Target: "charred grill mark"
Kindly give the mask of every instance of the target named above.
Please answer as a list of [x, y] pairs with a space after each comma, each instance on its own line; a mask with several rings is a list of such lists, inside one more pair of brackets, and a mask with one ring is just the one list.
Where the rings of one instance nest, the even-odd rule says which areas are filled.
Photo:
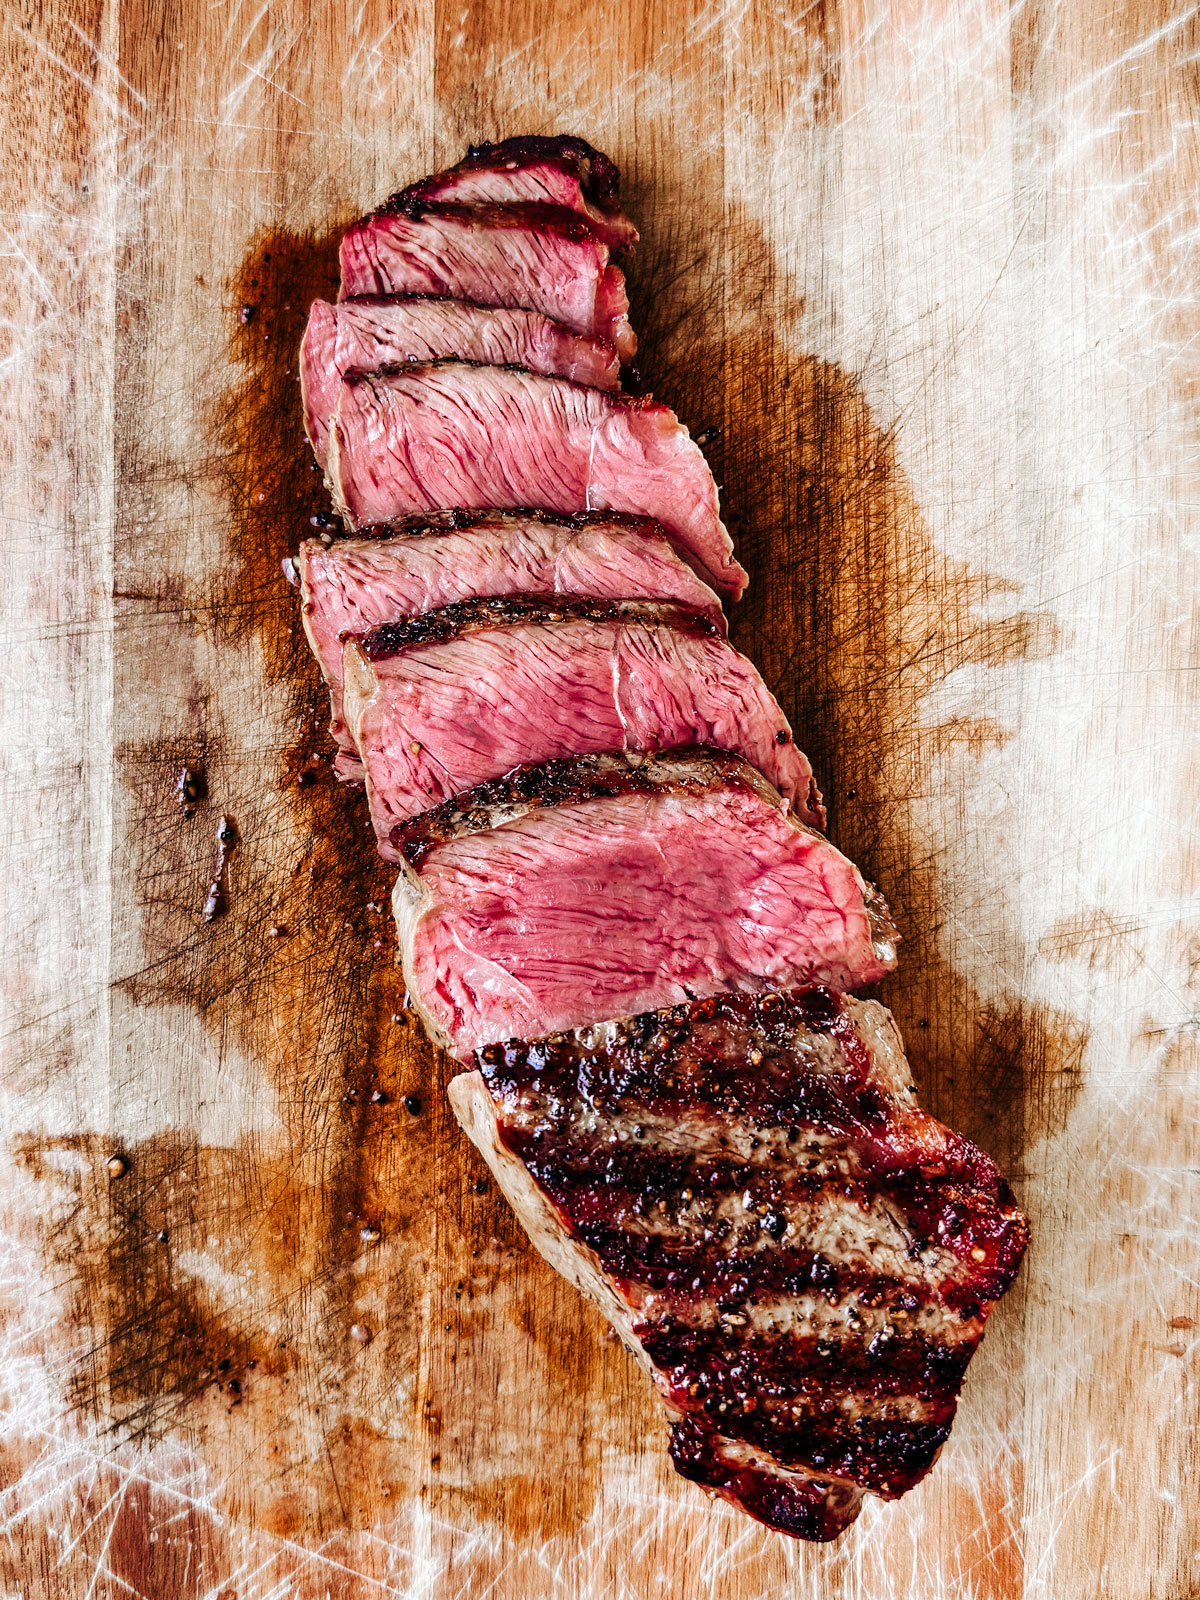
[[670, 1446], [671, 1458], [677, 1472], [685, 1478], [713, 1489], [769, 1526], [805, 1540], [823, 1542], [837, 1537], [860, 1513], [862, 1492], [853, 1485], [804, 1473], [787, 1473], [768, 1455], [760, 1456], [743, 1444], [720, 1433], [702, 1418], [684, 1417], [673, 1423]]
[[667, 627], [702, 637], [720, 637], [719, 629], [706, 613], [692, 606], [654, 602], [622, 601], [548, 593], [528, 593], [489, 597], [476, 597], [384, 624], [357, 639], [370, 661], [380, 661], [426, 644], [446, 642], [467, 632], [529, 624], [557, 624], [578, 621], [617, 623], [648, 628]]

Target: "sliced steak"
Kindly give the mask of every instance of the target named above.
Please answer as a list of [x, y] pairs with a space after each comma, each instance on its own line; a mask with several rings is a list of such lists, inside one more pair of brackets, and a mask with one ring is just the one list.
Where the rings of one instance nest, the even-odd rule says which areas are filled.
[[597, 233], [614, 250], [625, 250], [638, 241], [638, 231], [624, 214], [619, 203], [619, 172], [612, 160], [579, 138], [527, 136], [470, 146], [465, 157], [457, 165], [407, 187], [396, 199], [400, 202], [508, 203], [534, 201], [565, 206], [587, 218]]
[[535, 311], [481, 307], [457, 301], [430, 298], [369, 296], [332, 305], [319, 299], [313, 303], [301, 348], [300, 370], [306, 429], [319, 463], [325, 464], [328, 423], [335, 409], [342, 376], [351, 371], [372, 372], [389, 365], [454, 356], [481, 363], [519, 366], [540, 374], [559, 376], [602, 389], [619, 388], [619, 367], [613, 345], [577, 334]]
[[609, 247], [586, 220], [565, 207], [534, 203], [505, 206], [438, 205], [409, 202], [398, 197], [349, 229], [340, 249], [341, 299], [364, 295], [429, 295], [489, 306], [516, 307], [540, 312], [575, 332], [613, 344], [621, 361], [631, 361], [637, 345], [630, 325], [624, 275], [611, 261]]
[[532, 513], [489, 512], [449, 526], [429, 525], [326, 544], [314, 539], [301, 544], [298, 560], [304, 628], [330, 689], [333, 733], [339, 745], [336, 769], [341, 779], [362, 782], [362, 766], [342, 714], [342, 633], [366, 633], [385, 622], [433, 610], [475, 596], [497, 596], [523, 592], [672, 601], [699, 609], [723, 633], [725, 624], [717, 596], [687, 567], [654, 521], [587, 512], [563, 521]]
[[517, 595], [467, 601], [381, 627], [344, 647], [344, 715], [364, 767], [372, 818], [384, 857], [396, 860], [393, 829], [420, 812], [521, 765], [613, 751], [654, 751], [691, 743], [735, 751], [764, 773], [806, 823], [818, 828], [825, 822], [809, 762], [795, 746], [787, 720], [751, 662], [733, 649], [707, 613], [672, 604], [557, 596]]
[[777, 792], [748, 764], [734, 755], [694, 749], [655, 757], [585, 757], [518, 771], [398, 827], [392, 838], [406, 862], [393, 899], [409, 993], [434, 1037], [464, 1059], [482, 1045], [512, 1037], [528, 1037], [737, 988], [748, 991], [818, 980], [844, 989], [875, 981], [895, 964], [895, 933], [882, 902], [828, 840], [789, 817]]
[[447, 361], [397, 368], [386, 374], [351, 374], [344, 380], [330, 434], [328, 473], [339, 507], [353, 527], [448, 507], [538, 507], [549, 511], [616, 510], [654, 517], [721, 589], [738, 596], [746, 581], [720, 517], [715, 483], [702, 453], [671, 410], [646, 398], [604, 393], [563, 380], [517, 370]]
[[673, 1420], [671, 1454], [678, 1472], [719, 1492], [768, 1525], [809, 1540], [833, 1538], [856, 1517], [864, 1491], [895, 1499], [927, 1474], [950, 1430], [963, 1377], [992, 1306], [1011, 1284], [1026, 1246], [1029, 1228], [991, 1159], [918, 1108], [895, 1022], [883, 1008], [815, 988], [755, 995], [729, 994], [529, 1042], [493, 1043], [449, 1089], [452, 1105], [543, 1255], [597, 1301], [650, 1374]]

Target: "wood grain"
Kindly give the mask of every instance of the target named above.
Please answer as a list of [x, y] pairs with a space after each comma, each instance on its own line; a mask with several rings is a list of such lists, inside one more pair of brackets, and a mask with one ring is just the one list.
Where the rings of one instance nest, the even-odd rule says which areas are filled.
[[[1195, 1478], [1197, 1225], [1195, 587], [1198, 202], [1195, 10], [1140, 1], [846, 0], [783, 6], [756, 0], [273, 5], [14, 0], [1, 24], [9, 117], [0, 138], [5, 662], [2, 784], [5, 809], [0, 1573], [22, 1597], [542, 1597], [767, 1596], [1181, 1600], [1200, 1592]], [[333, 285], [337, 230], [392, 187], [456, 158], [467, 141], [519, 132], [577, 131], [615, 155], [644, 241], [631, 277], [644, 379], [694, 427], [723, 430], [709, 449], [753, 584], [734, 624], [800, 731], [830, 800], [832, 833], [888, 894], [905, 936], [900, 970], [886, 985], [927, 1103], [1005, 1163], [1035, 1224], [1032, 1254], [973, 1368], [955, 1436], [926, 1484], [822, 1550], [770, 1535], [671, 1475], [656, 1406], [596, 1315], [532, 1255], [443, 1104], [446, 1071], [409, 1026], [364, 807], [331, 783], [320, 693], [278, 562], [328, 503], [302, 443], [293, 356], [309, 299]], [[237, 819], [226, 916], [202, 921], [219, 816]], [[186, 816], [173, 788], [183, 763], [204, 765], [207, 796]]]

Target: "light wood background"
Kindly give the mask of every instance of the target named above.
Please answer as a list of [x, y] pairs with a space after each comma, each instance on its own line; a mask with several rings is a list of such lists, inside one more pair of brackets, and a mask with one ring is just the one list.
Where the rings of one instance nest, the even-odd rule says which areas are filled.
[[[0, 140], [2, 460], [4, 1037], [0, 1209], [0, 1591], [9, 1597], [648, 1599], [652, 1597], [1189, 1600], [1200, 1592], [1197, 1448], [1198, 1255], [1195, 570], [1200, 233], [1196, 11], [1179, 0], [790, 0], [541, 0], [212, 0], [8, 0], [0, 40], [6, 108]], [[457, 157], [469, 139], [577, 131], [616, 156], [645, 241], [632, 276], [644, 375], [693, 427], [725, 430], [709, 449], [753, 584], [734, 628], [791, 713], [830, 799], [832, 834], [883, 886], [905, 934], [901, 971], [887, 984], [927, 1103], [1004, 1162], [1035, 1225], [1031, 1257], [973, 1366], [956, 1434], [925, 1486], [821, 1550], [768, 1533], [671, 1475], [656, 1406], [595, 1315], [530, 1252], [441, 1100], [447, 1068], [409, 1030], [363, 804], [329, 781], [322, 704], [278, 563], [325, 501], [301, 437], [293, 355], [309, 298], [332, 287], [336, 231], [391, 189]], [[227, 916], [200, 920], [222, 812], [238, 822]], [[205, 763], [209, 797], [187, 818], [172, 795], [182, 762]]]

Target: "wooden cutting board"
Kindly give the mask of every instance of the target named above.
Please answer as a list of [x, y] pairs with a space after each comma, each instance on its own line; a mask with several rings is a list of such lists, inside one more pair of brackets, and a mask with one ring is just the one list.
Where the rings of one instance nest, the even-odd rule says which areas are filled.
[[[1190, 1597], [1200, 1593], [1196, 1497], [1197, 1177], [1194, 572], [1184, 560], [1197, 512], [1198, 188], [1195, 8], [1095, 0], [826, 0], [286, 3], [12, 0], [3, 17], [3, 479], [5, 939], [0, 1415], [3, 1594], [27, 1597], [430, 1597], [434, 1600], [1075, 1597]], [[828, 794], [833, 836], [882, 885], [904, 933], [902, 968], [887, 984], [927, 1105], [998, 1156], [1034, 1221], [1033, 1251], [971, 1371], [956, 1433], [926, 1484], [820, 1550], [770, 1534], [671, 1475], [657, 1406], [598, 1318], [532, 1254], [442, 1100], [447, 1071], [410, 1025], [363, 803], [331, 782], [322, 700], [279, 561], [328, 505], [301, 438], [294, 354], [309, 299], [334, 287], [337, 231], [392, 188], [457, 158], [471, 139], [578, 132], [615, 155], [644, 241], [631, 276], [644, 377], [708, 443], [753, 584], [734, 627], [789, 711]], [[236, 820], [224, 915], [202, 920], [221, 816]], [[206, 793], [186, 809], [174, 792], [183, 765], [204, 769]]]

